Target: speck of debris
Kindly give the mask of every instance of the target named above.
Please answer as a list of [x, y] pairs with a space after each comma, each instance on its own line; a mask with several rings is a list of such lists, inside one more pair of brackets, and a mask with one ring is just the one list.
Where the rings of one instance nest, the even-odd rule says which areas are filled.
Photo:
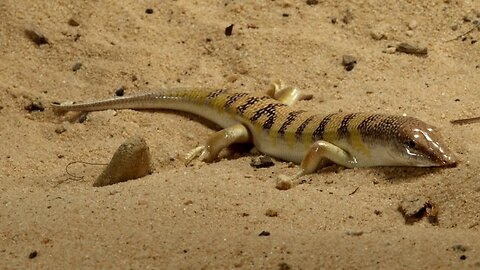
[[284, 17], [288, 17], [291, 15], [287, 13], [283, 13], [282, 16]]
[[260, 232], [261, 233], [257, 236], [270, 236], [270, 232], [267, 231], [264, 231]]
[[80, 25], [78, 21], [72, 18], [70, 20], [69, 18], [68, 24], [71, 26], [76, 27]]
[[252, 157], [251, 159], [250, 166], [254, 167], [255, 168], [265, 168], [274, 166], [274, 162], [272, 160], [269, 156], [258, 156], [256, 157]]
[[342, 58], [342, 64], [344, 67], [346, 71], [350, 71], [353, 70], [353, 69], [357, 63], [357, 61], [355, 57], [350, 55], [344, 55]]
[[278, 264], [279, 270], [288, 270], [292, 269], [290, 265], [284, 262], [282, 262]]
[[35, 111], [44, 111], [44, 107], [42, 103], [38, 101], [32, 101], [32, 102], [24, 107], [25, 109], [26, 110], [30, 112]]
[[36, 250], [34, 250], [30, 252], [28, 256], [29, 259], [33, 259], [33, 258], [37, 257], [38, 253]]
[[188, 200], [184, 202], [184, 205], [189, 205], [193, 204], [193, 201], [192, 200]]
[[396, 52], [403, 52], [403, 53], [419, 55], [426, 56], [428, 53], [428, 49], [425, 47], [421, 47], [407, 43], [403, 42], [396, 46]]
[[277, 217], [278, 215], [278, 211], [277, 211], [273, 209], [267, 209], [265, 213], [266, 216], [271, 217]]
[[233, 32], [233, 30], [234, 24], [231, 24], [231, 25], [225, 28], [225, 35], [227, 36], [231, 36]]
[[125, 86], [120, 86], [119, 88], [115, 90], [115, 96], [124, 96], [125, 88]]
[[353, 19], [354, 19], [353, 14], [350, 9], [347, 9], [345, 12], [344, 17], [343, 15], [342, 22], [346, 24], [347, 24], [351, 23]]
[[48, 38], [37, 30], [27, 29], [25, 31], [26, 36], [33, 42], [37, 45], [40, 45], [49, 44], [49, 42]]
[[147, 8], [145, 11], [146, 14], [153, 14], [154, 10], [151, 8]]
[[76, 72], [77, 71], [82, 68], [83, 64], [79, 62], [75, 63], [72, 67], [72, 71]]
[[292, 181], [286, 180], [280, 179], [282, 180], [279, 180], [276, 184], [276, 188], [279, 190], [288, 190], [292, 188], [293, 186], [293, 185]]
[[469, 249], [466, 246], [459, 244], [455, 245], [452, 248], [453, 251], [460, 252], [465, 252]]
[[460, 260], [466, 260], [467, 259], [466, 255], [461, 255], [460, 258]]
[[132, 75], [131, 77], [131, 81], [134, 82], [138, 80], [138, 77], [136, 75]]
[[306, 3], [308, 5], [312, 5], [310, 6], [314, 5], [317, 5], [319, 3], [318, 0], [307, 0]]
[[212, 40], [212, 38], [207, 37], [206, 40], [206, 42], [211, 42]]
[[133, 136], [120, 145], [106, 168], [96, 180], [93, 184], [93, 186], [98, 187], [115, 184], [121, 182], [139, 178], [149, 174], [153, 171], [151, 163], [151, 157], [148, 145], [142, 137], [138, 136]]
[[374, 210], [374, 214], [378, 216], [381, 216], [382, 214], [383, 213], [379, 210]]
[[332, 24], [336, 24], [337, 22], [337, 18], [336, 17], [332, 17], [330, 20], [330, 21]]
[[405, 219], [405, 223], [410, 225], [420, 220], [425, 217], [427, 218], [429, 222], [433, 225], [438, 225], [438, 210], [436, 206], [423, 196], [419, 196], [417, 197], [410, 197], [405, 199], [401, 201], [398, 207], [398, 211], [400, 211]]
[[458, 102], [461, 100], [458, 98], [457, 98], [453, 101]]

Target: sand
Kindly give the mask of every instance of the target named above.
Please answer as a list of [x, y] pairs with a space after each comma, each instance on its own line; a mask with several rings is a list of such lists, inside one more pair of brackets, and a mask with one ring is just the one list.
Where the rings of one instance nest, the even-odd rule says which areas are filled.
[[[127, 1], [27, 1], [3, 0], [0, 4], [0, 182], [0, 265], [2, 269], [113, 269], [239, 269], [404, 268], [433, 269], [480, 268], [480, 123], [453, 125], [450, 120], [480, 116], [480, 33], [476, 27], [480, 14], [480, 2], [476, 0], [462, 1], [347, 1], [319, 0], [317, 4], [300, 1]], [[58, 116], [50, 107], [51, 102], [91, 100], [111, 97], [122, 87], [126, 95], [155, 91], [162, 87], [221, 87], [254, 93], [264, 92], [277, 78], [314, 96], [312, 100], [299, 102], [296, 107], [327, 113], [339, 111], [366, 111], [415, 116], [439, 128], [460, 163], [456, 168], [441, 169], [407, 168], [326, 169], [302, 178], [305, 183], [288, 190], [277, 190], [275, 184], [279, 174], [293, 174], [297, 167], [275, 159], [273, 167], [255, 169], [250, 166], [251, 158], [258, 155], [242, 147], [223, 153], [223, 158], [212, 164], [183, 165], [182, 157], [214, 132], [215, 127], [196, 117], [169, 112], [122, 110], [90, 113], [86, 118], [73, 113]], [[105, 166], [85, 163], [106, 164], [121, 143], [135, 135], [142, 136], [149, 145], [155, 172], [142, 178], [104, 187], [92, 187], [93, 182]], [[403, 42], [427, 48], [427, 56], [395, 52], [395, 46]], [[416, 206], [419, 218], [407, 223], [399, 208]], [[357, 62], [349, 72], [342, 64], [343, 55], [352, 55]], [[232, 24], [233, 32], [227, 36], [224, 29]]]

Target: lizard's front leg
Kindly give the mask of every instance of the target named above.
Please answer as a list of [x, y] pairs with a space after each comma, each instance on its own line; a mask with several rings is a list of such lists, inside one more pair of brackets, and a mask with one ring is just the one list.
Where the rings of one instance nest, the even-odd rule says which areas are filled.
[[185, 159], [185, 164], [188, 165], [192, 161], [197, 158], [201, 161], [210, 162], [214, 161], [217, 157], [220, 151], [225, 148], [235, 143], [246, 143], [251, 141], [251, 136], [247, 128], [242, 124], [236, 124], [236, 125], [226, 128], [215, 133], [207, 139], [206, 143], [194, 149], [188, 153]]
[[323, 140], [319, 140], [312, 144], [300, 165], [300, 169], [297, 173], [292, 176], [288, 177], [282, 177], [282, 180], [293, 180], [303, 175], [312, 173], [319, 168], [323, 166], [329, 162], [332, 162], [349, 168], [354, 167], [356, 162], [355, 158], [346, 151], [339, 147]]

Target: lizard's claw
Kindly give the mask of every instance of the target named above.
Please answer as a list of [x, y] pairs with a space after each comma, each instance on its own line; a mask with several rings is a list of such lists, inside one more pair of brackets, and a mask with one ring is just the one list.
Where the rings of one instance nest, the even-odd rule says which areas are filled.
[[211, 153], [206, 146], [202, 145], [202, 146], [197, 147], [188, 153], [185, 158], [185, 164], [186, 166], [190, 164], [193, 160], [198, 158], [198, 160], [206, 162], [211, 162], [213, 159]]

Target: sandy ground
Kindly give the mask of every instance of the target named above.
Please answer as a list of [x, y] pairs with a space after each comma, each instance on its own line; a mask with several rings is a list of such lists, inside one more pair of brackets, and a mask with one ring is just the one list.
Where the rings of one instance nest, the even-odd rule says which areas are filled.
[[[449, 120], [480, 116], [480, 33], [474, 24], [480, 19], [480, 0], [413, 1], [347, 1], [321, 0], [316, 4], [290, 0], [254, 1], [132, 1], [126, 0], [84, 1], [28, 1], [2, 0], [0, 4], [0, 203], [0, 265], [2, 269], [114, 268], [119, 269], [187, 269], [266, 268], [270, 269], [359, 268], [480, 268], [480, 124], [452, 125]], [[460, 162], [458, 167], [446, 169], [381, 168], [363, 169], [327, 169], [306, 177], [304, 184], [283, 192], [274, 187], [278, 174], [293, 174], [296, 168], [278, 160], [273, 167], [258, 169], [249, 166], [253, 153], [228, 154], [216, 163], [184, 167], [182, 156], [213, 133], [211, 125], [187, 115], [168, 112], [110, 111], [91, 113], [82, 124], [76, 114], [58, 115], [48, 106], [53, 101], [88, 100], [112, 97], [118, 88], [124, 87], [126, 95], [177, 86], [223, 87], [249, 92], [263, 92], [271, 81], [277, 79], [298, 87], [315, 97], [295, 106], [326, 113], [340, 110], [382, 112], [415, 116], [438, 127]], [[77, 163], [69, 167], [71, 173], [84, 178], [72, 179], [65, 171], [67, 164], [74, 161], [107, 163], [119, 145], [134, 134], [143, 135], [150, 147], [155, 172], [143, 178], [101, 188], [91, 186], [104, 167]], [[398, 208], [403, 200], [417, 200], [428, 214], [408, 225]], [[428, 48], [428, 56], [393, 52], [401, 41]], [[355, 56], [358, 64], [348, 72], [341, 63], [343, 54]], [[35, 31], [49, 39], [47, 44], [36, 44], [26, 30]], [[225, 28], [234, 23], [232, 36], [225, 36]], [[33, 110], [32, 103], [44, 106], [44, 111]]]

